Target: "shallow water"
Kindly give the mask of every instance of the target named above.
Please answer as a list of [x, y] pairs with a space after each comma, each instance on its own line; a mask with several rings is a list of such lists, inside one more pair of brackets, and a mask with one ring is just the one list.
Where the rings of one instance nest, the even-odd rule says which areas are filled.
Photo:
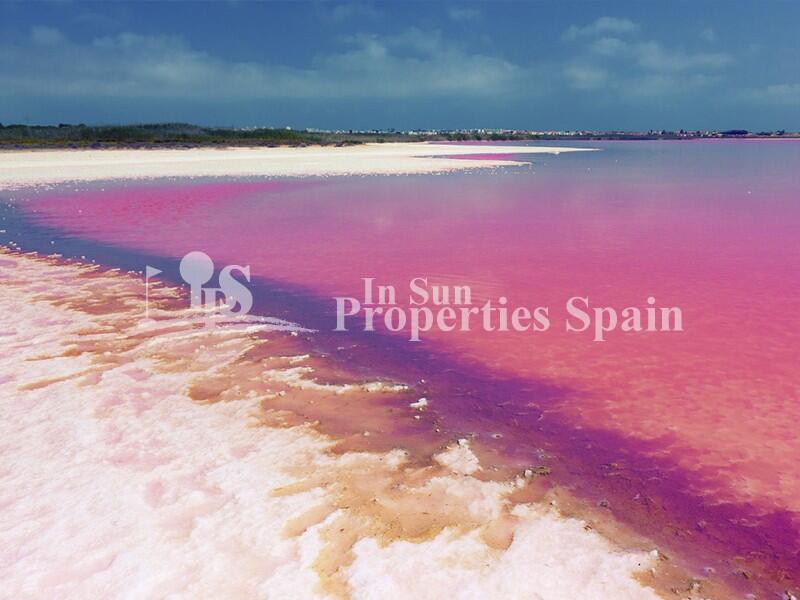
[[[317, 349], [367, 372], [407, 382], [430, 401], [424, 419], [408, 422], [387, 406], [381, 419], [362, 417], [383, 434], [368, 443], [426, 448], [446, 436], [472, 435], [486, 460], [501, 471], [546, 466], [555, 481], [651, 537], [690, 556], [699, 569], [710, 565], [741, 586], [763, 585], [776, 590], [794, 587], [800, 574], [800, 474], [796, 469], [800, 448], [795, 429], [800, 413], [800, 273], [800, 177], [800, 144], [790, 142], [716, 141], [590, 143], [601, 151], [540, 158], [530, 167], [447, 175], [256, 181], [181, 181], [92, 185], [33, 193], [6, 213], [7, 235], [26, 249], [88, 256], [113, 265], [142, 269], [147, 262], [175, 275], [175, 260], [190, 250], [205, 250], [218, 265], [251, 265], [257, 310], [320, 329]], [[548, 306], [551, 328], [545, 332], [429, 331], [420, 343], [407, 342], [408, 332], [334, 332], [334, 295], [361, 296], [364, 277], [395, 286], [404, 301], [411, 278], [427, 277], [432, 284], [470, 285], [475, 303], [506, 296], [510, 306]], [[590, 332], [565, 332], [565, 301], [572, 296], [587, 296], [592, 306], [646, 308], [649, 295], [661, 306], [681, 307], [684, 332], [609, 332], [597, 343]], [[344, 420], [323, 413], [335, 435], [364, 442], [358, 407], [347, 407]]]

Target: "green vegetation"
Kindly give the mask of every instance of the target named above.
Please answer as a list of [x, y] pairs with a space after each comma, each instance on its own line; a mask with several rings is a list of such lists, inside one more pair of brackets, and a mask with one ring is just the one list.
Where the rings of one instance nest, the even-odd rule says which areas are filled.
[[346, 144], [359, 143], [358, 139], [348, 139], [348, 137], [272, 128], [244, 129], [213, 128], [178, 123], [157, 124], [97, 126], [62, 124], [56, 126], [0, 125], [0, 146], [33, 147], [188, 147], [213, 145], [266, 146], [318, 144]]
[[540, 135], [519, 133], [435, 132], [408, 133], [389, 131], [359, 131], [337, 132], [295, 130], [284, 128], [228, 128], [206, 127], [182, 123], [160, 123], [153, 124], [95, 126], [66, 124], [53, 126], [13, 124], [4, 126], [0, 123], [0, 147], [36, 148], [59, 147], [86, 148], [119, 147], [178, 147], [217, 146], [292, 146], [315, 145], [350, 145], [370, 142], [429, 141], [505, 140], [540, 139]]

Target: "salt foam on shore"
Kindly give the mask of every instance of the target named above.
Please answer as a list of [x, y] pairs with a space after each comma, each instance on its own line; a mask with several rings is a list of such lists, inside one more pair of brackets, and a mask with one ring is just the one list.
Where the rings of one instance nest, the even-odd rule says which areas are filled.
[[[260, 418], [271, 393], [330, 393], [329, 385], [316, 386], [302, 354], [286, 357], [284, 374], [273, 368], [264, 381], [263, 394], [248, 392], [233, 401], [193, 402], [191, 390], [211, 374], [235, 372], [237, 360], [258, 344], [269, 344], [287, 333], [231, 328], [197, 329], [181, 311], [157, 310], [157, 327], [141, 321], [143, 288], [140, 278], [0, 250], [0, 582], [1, 598], [313, 598], [343, 596], [358, 598], [533, 598], [542, 600], [656, 598], [655, 592], [637, 582], [632, 573], [655, 566], [650, 554], [621, 552], [578, 520], [564, 518], [548, 505], [509, 506], [504, 496], [518, 484], [481, 481], [472, 476], [481, 469], [466, 440], [453, 442], [430, 467], [409, 466], [404, 452], [333, 454], [330, 441], [306, 425], [282, 429], [264, 426]], [[396, 393], [399, 389], [378, 383], [341, 386], [341, 393]], [[155, 295], [166, 305], [175, 292], [164, 288]]]

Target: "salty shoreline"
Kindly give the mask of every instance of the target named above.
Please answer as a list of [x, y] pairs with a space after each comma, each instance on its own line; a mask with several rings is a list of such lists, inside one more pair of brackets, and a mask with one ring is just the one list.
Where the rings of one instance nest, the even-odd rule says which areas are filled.
[[[531, 155], [583, 151], [590, 149], [537, 146], [469, 145], [414, 143], [386, 143], [344, 147], [179, 149], [133, 150], [42, 150], [0, 151], [0, 189], [12, 189], [23, 186], [75, 181], [171, 177], [228, 176], [305, 177], [310, 176], [416, 174], [527, 164], [523, 162], [486, 158], [491, 155], [526, 154]], [[480, 153], [481, 158], [472, 160], [467, 157]]]
[[0, 249], [0, 327], [4, 342], [0, 357], [3, 463], [2, 578], [16, 597], [51, 595], [68, 598], [135, 591], [137, 597], [155, 597], [166, 593], [234, 597], [375, 597], [441, 597], [459, 589], [478, 597], [533, 597], [556, 600], [566, 597], [657, 598], [653, 589], [639, 582], [633, 574], [660, 570], [657, 552], [620, 550], [581, 520], [561, 516], [554, 502], [509, 502], [509, 496], [536, 485], [536, 477], [500, 482], [481, 477], [481, 465], [465, 440], [454, 440], [427, 465], [412, 465], [401, 448], [390, 452], [331, 452], [334, 440], [315, 431], [312, 423], [294, 423], [290, 412], [272, 402], [289, 396], [323, 403], [348, 395], [370, 396], [403, 393], [403, 387], [378, 381], [335, 384], [318, 381], [313, 358], [303, 353], [302, 336], [250, 327], [201, 328], [178, 302], [178, 290], [159, 287], [152, 298], [159, 306], [150, 323], [142, 321], [141, 279], [135, 275]]

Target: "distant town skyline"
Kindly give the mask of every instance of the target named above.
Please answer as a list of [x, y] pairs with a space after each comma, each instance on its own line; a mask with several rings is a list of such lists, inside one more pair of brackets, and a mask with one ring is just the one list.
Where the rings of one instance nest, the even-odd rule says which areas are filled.
[[682, 0], [662, 3], [633, 1], [361, 3], [343, 2], [113, 2], [0, 2], [0, 123], [124, 123], [181, 121], [216, 126], [262, 126], [329, 129], [438, 129], [481, 128], [540, 130], [800, 130], [800, 42], [795, 30], [800, 18], [800, 3], [773, 1], [690, 2]]

